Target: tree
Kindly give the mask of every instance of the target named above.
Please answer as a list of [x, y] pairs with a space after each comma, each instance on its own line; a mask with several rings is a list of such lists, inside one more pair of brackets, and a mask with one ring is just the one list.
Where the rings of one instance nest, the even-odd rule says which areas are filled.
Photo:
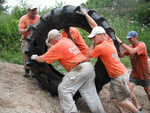
[[7, 9], [6, 8], [6, 7], [3, 6], [3, 5], [5, 2], [5, 0], [0, 0], [0, 14]]
[[112, 0], [100, 0], [102, 1], [98, 0], [89, 0], [84, 4], [81, 5], [88, 7], [86, 8], [92, 9], [103, 8], [109, 6], [109, 4], [110, 4]]

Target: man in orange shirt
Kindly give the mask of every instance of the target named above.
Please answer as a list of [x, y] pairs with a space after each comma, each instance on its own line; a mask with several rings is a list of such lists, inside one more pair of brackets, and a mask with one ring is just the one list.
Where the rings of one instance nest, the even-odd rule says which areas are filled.
[[97, 25], [97, 23], [92, 19], [94, 18], [90, 17], [85, 9], [81, 8], [79, 13], [84, 15], [92, 29], [92, 31], [88, 37], [93, 39], [96, 44], [96, 47], [92, 50], [90, 52], [90, 56], [94, 58], [98, 58], [97, 57], [101, 58], [101, 59], [104, 64], [109, 75], [111, 79], [110, 86], [110, 92], [111, 98], [113, 103], [120, 107], [124, 108], [132, 112], [133, 113], [142, 113], [141, 111], [137, 111], [139, 110], [127, 99], [130, 98], [130, 91], [128, 86], [129, 76], [129, 75], [125, 66], [121, 63], [117, 53], [117, 51], [113, 43], [112, 39], [108, 36], [103, 28]]
[[23, 57], [24, 62], [24, 66], [25, 72], [24, 76], [27, 77], [29, 76], [30, 68], [27, 66], [26, 65], [27, 55], [26, 57], [25, 51], [27, 47], [28, 49], [28, 44], [26, 40], [26, 39], [29, 35], [30, 34], [32, 29], [33, 29], [33, 24], [37, 23], [40, 19], [40, 17], [41, 16], [37, 15], [37, 8], [32, 6], [30, 6], [27, 11], [28, 11], [28, 13], [20, 18], [18, 26], [19, 32], [21, 35], [21, 43], [22, 41], [21, 45], [21, 49]]
[[89, 61], [88, 58], [83, 55], [79, 49], [74, 43], [71, 39], [67, 38], [62, 38], [61, 35], [58, 30], [54, 29], [55, 30], [51, 30], [48, 34], [48, 37], [46, 41], [47, 46], [49, 41], [51, 47], [45, 54], [40, 56], [34, 55], [31, 56], [31, 59], [40, 62], [45, 62], [49, 64], [57, 60], [60, 62], [60, 63], [68, 72], [65, 76], [60, 84], [59, 83], [58, 90], [61, 108], [64, 113], [78, 113], [78, 112], [77, 108], [73, 99], [74, 94], [79, 90], [80, 93], [82, 97], [85, 101], [89, 107], [92, 113], [105, 113], [105, 112], [102, 105], [97, 93], [94, 81], [95, 77], [95, 74], [94, 69], [92, 65]]
[[68, 38], [72, 39], [74, 43], [75, 43], [82, 53], [83, 54], [88, 57], [88, 53], [89, 55], [88, 51], [89, 49], [85, 42], [78, 29], [74, 27], [68, 27], [70, 28], [66, 28], [62, 29], [61, 36], [64, 38]]
[[128, 55], [130, 58], [131, 63], [132, 67], [132, 70], [130, 76], [130, 82], [129, 86], [132, 93], [133, 99], [132, 99], [137, 108], [140, 108], [140, 106], [136, 98], [136, 97], [133, 92], [133, 89], [135, 85], [139, 85], [143, 87], [144, 87], [144, 89], [148, 97], [148, 98], [150, 102], [150, 69], [148, 61], [148, 56], [146, 46], [144, 42], [138, 41], [138, 33], [135, 31], [130, 31], [127, 36], [128, 41], [129, 39], [130, 44], [129, 46], [125, 44], [117, 37], [117, 39], [120, 44], [125, 50], [122, 54], [119, 55], [122, 57], [126, 55]]

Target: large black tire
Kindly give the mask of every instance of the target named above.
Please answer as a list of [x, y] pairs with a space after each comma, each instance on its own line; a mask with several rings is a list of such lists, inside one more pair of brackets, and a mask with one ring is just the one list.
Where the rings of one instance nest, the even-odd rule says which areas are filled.
[[[37, 80], [38, 80], [41, 87], [49, 91], [53, 96], [58, 95], [58, 90], [57, 92], [58, 84], [61, 82], [62, 78], [64, 75], [59, 72], [53, 68], [53, 66], [49, 64], [49, 65], [45, 63], [39, 63], [30, 60], [30, 56], [33, 54], [36, 54], [41, 55], [47, 51], [47, 48], [45, 44], [45, 41], [47, 37], [49, 30], [54, 29], [61, 29], [70, 26], [80, 27], [88, 32], [92, 31], [87, 21], [84, 16], [76, 13], [77, 9], [78, 11], [80, 7], [76, 7], [72, 6], [68, 5], [70, 6], [65, 6], [62, 8], [56, 8], [52, 10], [48, 13], [42, 16], [37, 24], [34, 25], [34, 28], [30, 36], [27, 37], [27, 42], [28, 40], [29, 47], [26, 51], [27, 56], [28, 54], [29, 59], [27, 63], [27, 65], [31, 66], [31, 69]], [[110, 81], [110, 79], [107, 73], [104, 65], [101, 61], [99, 58], [95, 66], [96, 76], [96, 80], [95, 80], [97, 91], [100, 92], [100, 91], [104, 85], [105, 84]], [[114, 31], [109, 25], [104, 17], [98, 16], [98, 15], [95, 11], [91, 10], [88, 10], [88, 14], [96, 21], [98, 25], [103, 26], [107, 33], [113, 40], [115, 44], [115, 45], [118, 49], [118, 44], [115, 38], [115, 33]]]

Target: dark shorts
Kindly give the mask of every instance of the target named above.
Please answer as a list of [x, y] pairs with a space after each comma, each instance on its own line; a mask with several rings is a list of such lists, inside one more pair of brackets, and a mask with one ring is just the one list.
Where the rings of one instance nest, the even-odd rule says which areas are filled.
[[150, 86], [150, 79], [144, 80], [139, 80], [134, 78], [130, 76], [130, 82], [135, 83], [133, 84], [139, 85], [143, 87], [147, 87]]

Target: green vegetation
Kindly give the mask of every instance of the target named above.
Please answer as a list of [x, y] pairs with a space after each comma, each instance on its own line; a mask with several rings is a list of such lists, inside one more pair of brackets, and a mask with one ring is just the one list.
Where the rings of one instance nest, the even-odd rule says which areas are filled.
[[[82, 4], [87, 8], [96, 10], [100, 16], [104, 16], [110, 25], [115, 31], [117, 36], [121, 38], [126, 44], [129, 44], [125, 37], [126, 37], [127, 33], [132, 30], [136, 30], [139, 34], [139, 40], [143, 41], [146, 43], [149, 55], [150, 55], [150, 39], [149, 41], [150, 33], [150, 12], [149, 14], [150, 8], [150, 3], [148, 2], [141, 1], [137, 2], [137, 0], [105, 0], [101, 1], [97, 0], [88, 0], [87, 4]], [[27, 6], [26, 4], [21, 2], [19, 6], [17, 6], [13, 9], [11, 13], [6, 13], [6, 7], [3, 7], [4, 0], [0, 0], [0, 59], [6, 61], [15, 63], [22, 64], [22, 59], [20, 47], [20, 36], [18, 32], [18, 21], [20, 17], [26, 13]], [[90, 45], [90, 41], [87, 37], [88, 33], [84, 30], [80, 29], [82, 35], [88, 45]], [[121, 59], [121, 60], [126, 66], [130, 67], [130, 63], [128, 57], [126, 57]], [[41, 16], [51, 10], [49, 9], [45, 9], [41, 11], [37, 11]], [[56, 7], [60, 7], [63, 6], [63, 3], [58, 3]], [[138, 7], [135, 6], [139, 5], [138, 6]], [[58, 64], [53, 64], [56, 65]]]

